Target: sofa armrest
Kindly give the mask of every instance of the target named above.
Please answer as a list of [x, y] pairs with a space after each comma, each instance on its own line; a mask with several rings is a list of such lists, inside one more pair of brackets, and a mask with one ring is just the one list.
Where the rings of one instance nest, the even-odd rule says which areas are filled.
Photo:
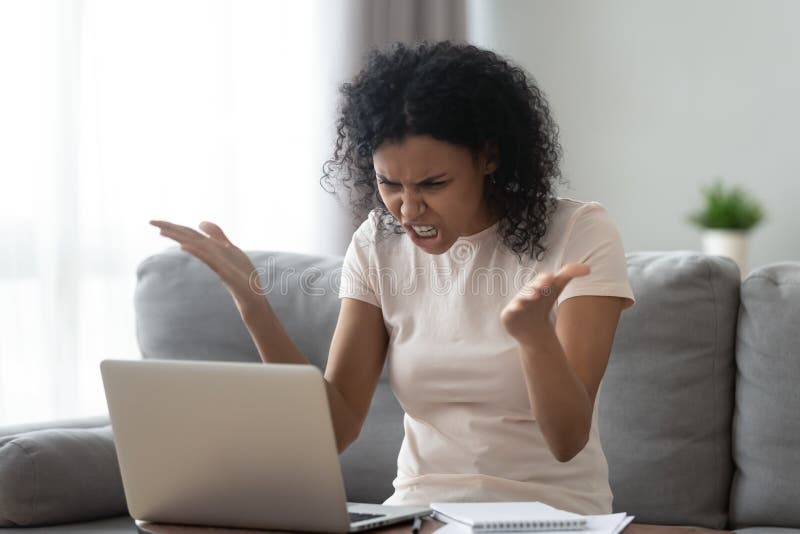
[[0, 429], [7, 434], [0, 436], [0, 527], [28, 527], [50, 525], [116, 516], [127, 513], [127, 508], [116, 453], [111, 425], [93, 426], [104, 421], [101, 417], [77, 420], [10, 426]]
[[87, 417], [59, 420], [0, 426], [0, 438], [8, 436], [40, 430], [60, 428], [95, 428], [109, 425], [110, 421], [108, 415], [98, 415]]

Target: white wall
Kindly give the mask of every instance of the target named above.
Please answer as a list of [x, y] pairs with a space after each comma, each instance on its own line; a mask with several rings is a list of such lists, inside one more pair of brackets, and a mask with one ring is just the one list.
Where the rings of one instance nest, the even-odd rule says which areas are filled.
[[548, 97], [560, 128], [564, 155], [563, 171], [572, 188], [560, 190], [561, 196], [598, 201], [607, 206], [618, 225], [627, 251], [649, 250], [700, 249], [700, 232], [685, 222], [685, 214], [701, 204], [700, 186], [721, 175], [728, 182], [741, 184], [760, 199], [769, 218], [753, 231], [749, 262], [751, 268], [771, 262], [800, 259], [800, 135], [800, 31], [800, 2], [791, 0], [622, 0], [580, 1], [469, 0], [468, 13], [470, 41], [511, 57], [532, 74]]

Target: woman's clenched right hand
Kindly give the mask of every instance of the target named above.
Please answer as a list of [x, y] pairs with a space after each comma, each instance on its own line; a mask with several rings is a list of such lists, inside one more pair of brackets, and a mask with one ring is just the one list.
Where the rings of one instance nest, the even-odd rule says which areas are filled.
[[267, 303], [265, 297], [257, 291], [259, 283], [257, 270], [247, 255], [230, 241], [219, 226], [211, 222], [204, 221], [198, 226], [207, 236], [187, 226], [178, 225], [167, 221], [151, 220], [150, 224], [161, 229], [160, 234], [179, 243], [180, 248], [202, 261], [217, 274], [232, 296], [243, 317]]

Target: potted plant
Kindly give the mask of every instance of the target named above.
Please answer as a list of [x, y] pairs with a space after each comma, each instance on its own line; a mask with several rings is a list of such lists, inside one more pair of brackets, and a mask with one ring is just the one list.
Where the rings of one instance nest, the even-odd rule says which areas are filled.
[[743, 278], [747, 270], [748, 233], [764, 218], [763, 210], [757, 201], [739, 187], [726, 188], [718, 177], [711, 186], [701, 188], [704, 199], [703, 208], [690, 214], [689, 221], [702, 229], [703, 251], [708, 254], [728, 256], [735, 261]]

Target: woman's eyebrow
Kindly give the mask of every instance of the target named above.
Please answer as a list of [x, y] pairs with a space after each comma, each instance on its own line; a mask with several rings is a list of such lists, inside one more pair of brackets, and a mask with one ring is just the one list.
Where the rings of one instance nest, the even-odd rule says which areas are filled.
[[[416, 183], [421, 184], [427, 182], [446, 176], [447, 173], [443, 173], [438, 175], [428, 177]], [[381, 179], [391, 183], [389, 179], [381, 174], [377, 174], [377, 177]]]

